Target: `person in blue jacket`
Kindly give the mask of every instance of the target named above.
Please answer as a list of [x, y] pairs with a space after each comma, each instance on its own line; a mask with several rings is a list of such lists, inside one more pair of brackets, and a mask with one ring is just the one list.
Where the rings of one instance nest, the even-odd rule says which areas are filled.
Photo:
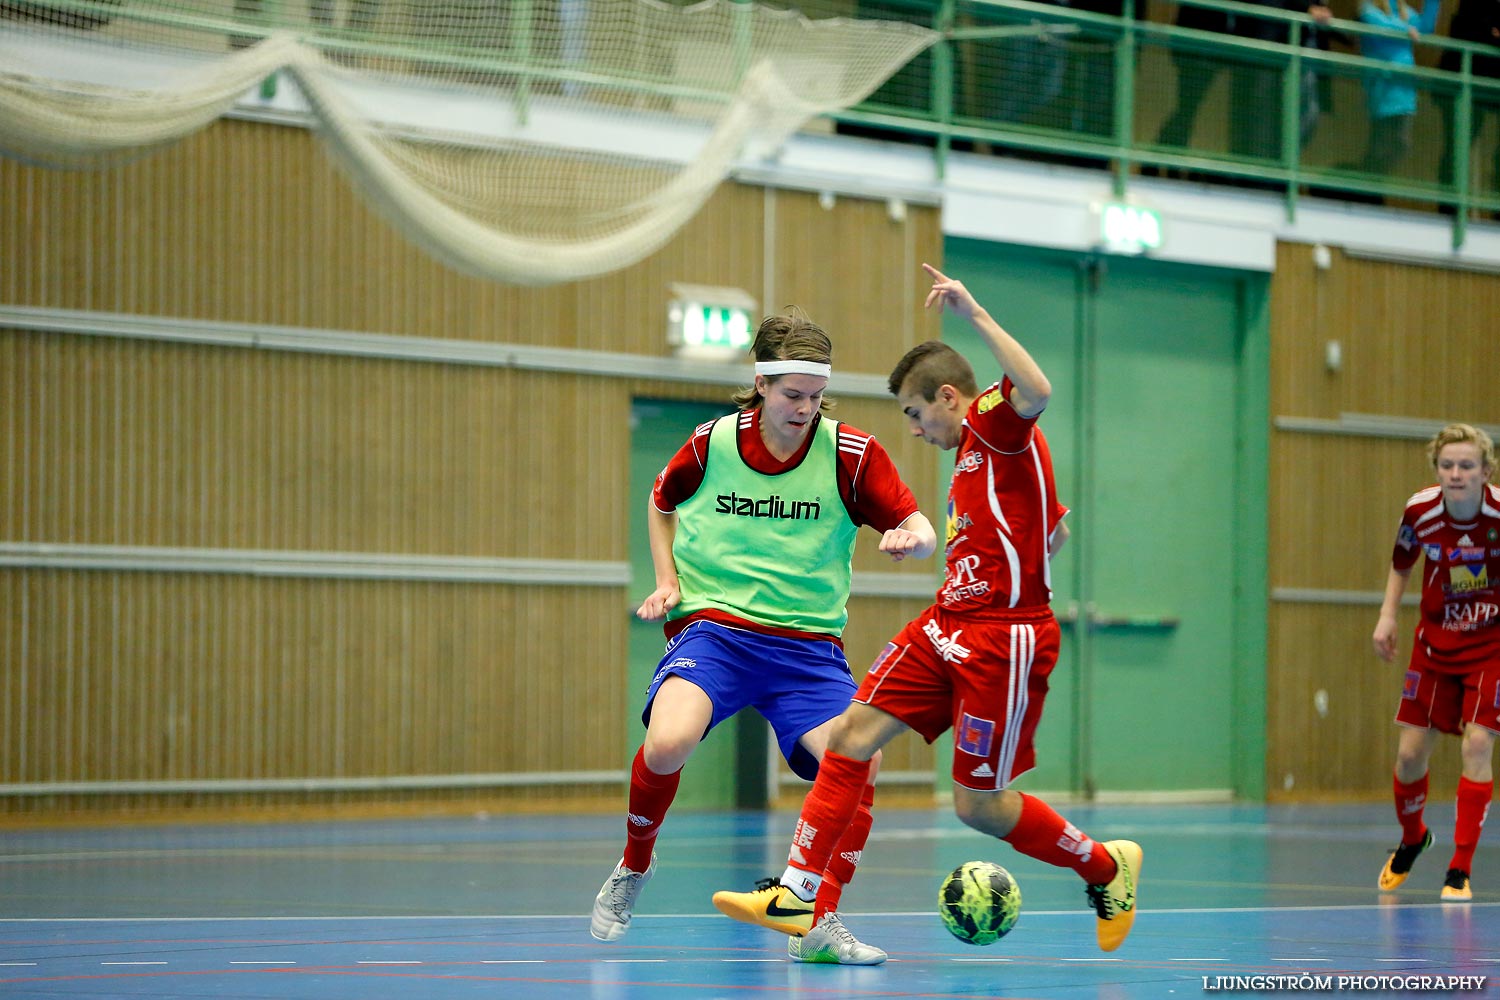
[[[1413, 124], [1417, 108], [1417, 91], [1410, 77], [1370, 70], [1365, 82], [1370, 126], [1368, 143], [1361, 169], [1369, 173], [1388, 177], [1411, 147]], [[1359, 19], [1364, 23], [1403, 32], [1406, 37], [1361, 36], [1361, 53], [1368, 58], [1385, 61], [1400, 66], [1415, 66], [1414, 45], [1420, 35], [1434, 32], [1439, 9], [1439, 0], [1427, 0], [1422, 11], [1415, 10], [1403, 0], [1395, 0], [1397, 7], [1393, 12], [1390, 0], [1360, 0]]]

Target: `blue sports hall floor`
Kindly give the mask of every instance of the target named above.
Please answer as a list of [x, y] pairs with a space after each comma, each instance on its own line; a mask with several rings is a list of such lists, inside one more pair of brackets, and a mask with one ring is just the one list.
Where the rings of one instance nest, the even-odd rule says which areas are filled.
[[[596, 943], [586, 929], [593, 896], [619, 855], [624, 817], [527, 815], [336, 822], [0, 830], [0, 998], [214, 998], [218, 1000], [651, 998], [1095, 998], [1110, 1000], [1322, 989], [1321, 994], [1500, 996], [1500, 846], [1481, 844], [1475, 865], [1473, 903], [1444, 905], [1437, 899], [1451, 844], [1452, 803], [1428, 810], [1438, 840], [1397, 893], [1381, 896], [1374, 881], [1397, 831], [1388, 805], [1267, 807], [1255, 805], [1071, 806], [1059, 810], [1096, 838], [1132, 837], [1146, 851], [1135, 932], [1119, 951], [1100, 953], [1080, 882], [968, 830], [943, 810], [880, 810], [859, 874], [844, 896], [846, 924], [891, 955], [881, 967], [806, 966], [787, 961], [782, 936], [730, 921], [712, 910], [710, 893], [781, 871], [792, 813], [673, 814], [663, 829], [658, 872], [639, 902], [632, 932], [617, 944]], [[992, 859], [1011, 869], [1023, 891], [1023, 914], [1010, 936], [979, 949], [950, 938], [934, 913], [939, 876], [970, 859]]]

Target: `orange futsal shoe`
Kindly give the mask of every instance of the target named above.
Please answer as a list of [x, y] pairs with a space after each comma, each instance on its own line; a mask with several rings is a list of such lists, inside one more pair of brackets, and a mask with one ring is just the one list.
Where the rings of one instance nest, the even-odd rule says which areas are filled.
[[1429, 828], [1424, 833], [1423, 838], [1416, 844], [1399, 844], [1397, 848], [1392, 850], [1379, 876], [1378, 884], [1380, 891], [1392, 891], [1399, 887], [1407, 878], [1417, 857], [1433, 844], [1433, 836]]
[[725, 891], [716, 892], [712, 898], [714, 906], [722, 913], [736, 920], [760, 926], [796, 937], [802, 937], [812, 930], [814, 903], [801, 900], [791, 889], [781, 885], [776, 878], [758, 880], [756, 891], [745, 893]]
[[1087, 895], [1097, 914], [1096, 936], [1100, 947], [1105, 952], [1114, 951], [1122, 944], [1132, 928], [1136, 910], [1136, 894], [1143, 853], [1139, 845], [1129, 840], [1108, 841], [1103, 845], [1117, 863], [1117, 874], [1107, 885], [1088, 885]]

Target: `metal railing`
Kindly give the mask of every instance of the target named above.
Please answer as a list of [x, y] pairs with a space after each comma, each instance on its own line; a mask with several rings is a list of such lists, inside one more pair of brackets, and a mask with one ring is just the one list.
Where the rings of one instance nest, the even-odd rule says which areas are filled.
[[[1259, 24], [1261, 39], [1082, 11], [1023, 0], [946, 0], [937, 6], [912, 4], [903, 16], [888, 4], [881, 13], [931, 25], [943, 33], [943, 41], [899, 73], [867, 102], [836, 117], [849, 128], [931, 143], [941, 166], [952, 148], [1002, 149], [1092, 163], [1112, 169], [1117, 195], [1137, 173], [1177, 174], [1280, 191], [1290, 218], [1307, 192], [1361, 200], [1398, 199], [1442, 208], [1453, 215], [1453, 246], [1463, 245], [1470, 211], [1500, 212], [1500, 160], [1493, 138], [1480, 143], [1475, 124], [1500, 115], [1500, 81], [1473, 73], [1475, 56], [1500, 57], [1500, 49], [1424, 34], [1415, 45], [1422, 63], [1441, 50], [1454, 53], [1457, 71], [1401, 65], [1357, 54], [1361, 38], [1408, 38], [1407, 34], [1344, 19], [1318, 25], [1311, 17], [1229, 0], [1184, 0], [1184, 5]], [[1366, 88], [1377, 81], [1410, 87], [1417, 96], [1410, 149], [1399, 158], [1370, 147]], [[1341, 37], [1341, 52], [1305, 45], [1313, 31]], [[1486, 170], [1470, 169], [1478, 147], [1491, 153]], [[1184, 102], [1198, 105], [1196, 114], [1177, 115]], [[1028, 106], [1016, 94], [1035, 98]]]
[[[1415, 45], [1423, 63], [1439, 52], [1452, 52], [1457, 71], [1400, 65], [1357, 54], [1360, 39], [1408, 37], [1403, 33], [1341, 19], [1319, 26], [1310, 17], [1232, 0], [1183, 0], [1178, 5], [1234, 17], [1241, 35], [1016, 0], [861, 0], [855, 15], [916, 22], [937, 29], [942, 38], [897, 73], [865, 103], [833, 116], [839, 129], [930, 145], [941, 176], [951, 150], [967, 149], [1079, 161], [1111, 170], [1117, 195], [1141, 172], [1185, 176], [1278, 191], [1291, 218], [1309, 192], [1359, 200], [1397, 199], [1452, 212], [1453, 247], [1462, 246], [1471, 212], [1500, 213], [1500, 160], [1495, 141], [1474, 127], [1500, 115], [1500, 81], [1474, 73], [1475, 57], [1500, 58], [1500, 49], [1424, 34]], [[188, 32], [211, 49], [291, 28], [340, 59], [400, 60], [438, 72], [471, 71], [475, 79], [504, 82], [524, 112], [537, 81], [677, 98], [726, 99], [687, 88], [657, 61], [642, 58], [627, 71], [569, 61], [542, 27], [563, 21], [562, 3], [571, 5], [572, 30], [588, 33], [587, 15], [578, 16], [578, 0], [514, 0], [482, 46], [463, 39], [404, 35], [392, 12], [365, 31], [313, 22], [298, 4], [259, 0], [40, 0], [0, 5], [12, 18], [18, 9], [97, 19], [120, 30]], [[1367, 88], [1392, 84], [1409, 86], [1417, 98], [1409, 151], [1395, 159], [1368, 144]], [[1343, 51], [1303, 44], [1314, 31], [1338, 33]], [[818, 17], [828, 0], [806, 0], [805, 12]], [[1482, 169], [1473, 169], [1480, 148], [1489, 154]]]

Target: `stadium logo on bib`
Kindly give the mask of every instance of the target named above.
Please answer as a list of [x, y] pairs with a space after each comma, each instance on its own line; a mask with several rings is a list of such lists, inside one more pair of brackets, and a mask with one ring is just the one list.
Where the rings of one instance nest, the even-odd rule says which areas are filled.
[[819, 500], [790, 500], [775, 494], [761, 499], [740, 496], [733, 493], [716, 495], [715, 512], [740, 517], [798, 520], [819, 520], [821, 507]]

